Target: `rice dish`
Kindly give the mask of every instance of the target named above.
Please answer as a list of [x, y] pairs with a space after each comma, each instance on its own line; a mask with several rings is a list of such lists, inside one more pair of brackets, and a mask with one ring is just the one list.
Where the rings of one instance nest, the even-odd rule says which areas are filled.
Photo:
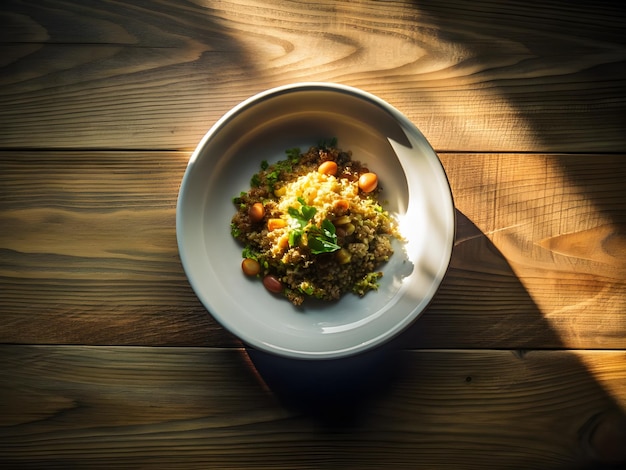
[[381, 267], [393, 254], [391, 238], [402, 240], [395, 223], [378, 199], [382, 188], [375, 173], [357, 160], [353, 160], [351, 152], [338, 149], [334, 139], [327, 143], [322, 142], [302, 154], [299, 149], [287, 149], [285, 159], [273, 164], [262, 161], [260, 171], [251, 177], [250, 189], [232, 198], [237, 210], [231, 221], [231, 235], [242, 244], [242, 269], [245, 274], [259, 277], [269, 291], [285, 297], [295, 305], [301, 305], [307, 297], [333, 302], [349, 292], [363, 297], [368, 291], [376, 290], [381, 276]]

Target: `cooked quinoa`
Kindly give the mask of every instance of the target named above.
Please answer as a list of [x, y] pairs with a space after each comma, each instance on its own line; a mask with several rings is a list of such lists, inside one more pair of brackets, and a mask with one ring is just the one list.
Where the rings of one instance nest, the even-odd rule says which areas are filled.
[[391, 238], [400, 238], [396, 225], [378, 201], [380, 190], [376, 175], [360, 162], [352, 159], [351, 152], [338, 149], [334, 140], [329, 144], [320, 144], [301, 154], [300, 149], [287, 150], [285, 159], [271, 165], [263, 161], [259, 172], [252, 176], [250, 189], [233, 198], [237, 210], [231, 221], [231, 233], [243, 246], [243, 273], [260, 277], [269, 291], [282, 294], [295, 305], [301, 305], [307, 296], [331, 302], [350, 292], [362, 296], [378, 287], [381, 265], [387, 261], [393, 253]]

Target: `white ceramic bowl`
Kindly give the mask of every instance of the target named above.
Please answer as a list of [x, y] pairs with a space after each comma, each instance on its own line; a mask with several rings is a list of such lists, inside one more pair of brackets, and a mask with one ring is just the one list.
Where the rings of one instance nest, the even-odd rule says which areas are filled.
[[[265, 91], [239, 104], [220, 119], [202, 139], [190, 159], [182, 181], [177, 205], [176, 226], [180, 257], [191, 286], [202, 303], [218, 322], [248, 345], [267, 352], [298, 359], [330, 359], [356, 354], [381, 345], [400, 333], [418, 317], [434, 296], [449, 265], [454, 237], [455, 213], [449, 184], [439, 159], [420, 131], [402, 114], [384, 101], [359, 89], [331, 83], [299, 83]], [[362, 299], [349, 293], [336, 303], [309, 303], [298, 309], [286, 300], [268, 293], [259, 280], [246, 277], [241, 272], [241, 246], [230, 235], [230, 222], [235, 210], [232, 197], [249, 188], [251, 176], [258, 171], [262, 160], [273, 162], [285, 158], [285, 149], [299, 147], [304, 151], [321, 140], [336, 137], [340, 148], [353, 151], [353, 158], [362, 162], [378, 174], [385, 208], [398, 219], [406, 244], [395, 243], [396, 252], [384, 267], [379, 290], [366, 294]]]

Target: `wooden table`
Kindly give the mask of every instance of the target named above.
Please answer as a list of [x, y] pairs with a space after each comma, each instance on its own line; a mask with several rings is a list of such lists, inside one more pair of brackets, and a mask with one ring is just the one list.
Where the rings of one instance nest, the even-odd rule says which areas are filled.
[[[207, 1], [3, 0], [0, 11], [0, 468], [341, 469], [559, 469], [598, 468], [599, 462], [624, 461], [626, 394], [626, 45], [624, 8], [617, 2], [384, 1], [314, 2], [239, 0]], [[379, 352], [338, 363], [295, 363], [274, 359], [247, 348], [217, 324], [194, 296], [181, 267], [176, 246], [175, 207], [179, 185], [191, 151], [208, 128], [233, 105], [263, 89], [304, 80], [339, 82], [377, 94], [407, 115], [433, 144], [449, 177], [457, 210], [457, 237], [449, 272], [433, 303], [408, 332]]]

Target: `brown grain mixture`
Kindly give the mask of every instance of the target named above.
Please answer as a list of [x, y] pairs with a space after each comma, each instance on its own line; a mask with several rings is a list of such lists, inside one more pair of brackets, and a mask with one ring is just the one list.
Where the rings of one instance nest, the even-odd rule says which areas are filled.
[[[295, 305], [301, 305], [307, 296], [333, 302], [349, 291], [363, 297], [368, 291], [377, 289], [381, 266], [393, 253], [391, 238], [401, 238], [394, 222], [378, 201], [380, 185], [366, 194], [359, 186], [359, 178], [366, 173], [371, 176], [370, 170], [358, 161], [352, 159], [351, 152], [336, 148], [334, 140], [329, 144], [319, 144], [302, 154], [298, 148], [286, 151], [287, 158], [271, 165], [263, 161], [259, 172], [252, 176], [250, 189], [233, 198], [237, 210], [231, 221], [231, 233], [243, 246], [242, 258], [258, 261], [259, 272], [254, 274], [262, 279], [270, 291], [279, 292]], [[334, 168], [333, 164], [320, 165], [328, 160], [336, 163], [335, 174], [324, 173], [327, 167]]]

